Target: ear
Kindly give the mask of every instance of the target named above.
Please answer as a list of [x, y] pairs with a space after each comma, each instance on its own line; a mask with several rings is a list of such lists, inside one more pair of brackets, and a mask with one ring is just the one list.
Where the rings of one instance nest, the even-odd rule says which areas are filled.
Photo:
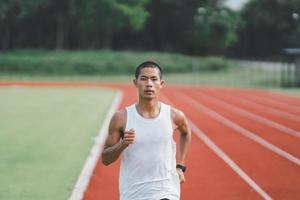
[[133, 83], [135, 86], [136, 88], [137, 86], [137, 80], [135, 79], [133, 79]]
[[165, 83], [165, 81], [163, 80], [160, 81], [160, 86], [163, 87]]

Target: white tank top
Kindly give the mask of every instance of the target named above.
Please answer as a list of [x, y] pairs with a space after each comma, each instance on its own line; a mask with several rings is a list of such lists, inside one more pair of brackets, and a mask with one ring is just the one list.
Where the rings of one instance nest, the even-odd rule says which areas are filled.
[[167, 198], [171, 200], [178, 200], [180, 195], [180, 189], [179, 178], [176, 169], [176, 144], [173, 139], [173, 131], [171, 117], [171, 111], [170, 106], [160, 102], [161, 106], [159, 115], [155, 118], [148, 119], [141, 116], [137, 111], [135, 105], [133, 105], [126, 107], [127, 117], [126, 130], [133, 128], [135, 131], [135, 139], [134, 143], [130, 145], [123, 151], [121, 163], [119, 180], [120, 200], [158, 200], [163, 198]]

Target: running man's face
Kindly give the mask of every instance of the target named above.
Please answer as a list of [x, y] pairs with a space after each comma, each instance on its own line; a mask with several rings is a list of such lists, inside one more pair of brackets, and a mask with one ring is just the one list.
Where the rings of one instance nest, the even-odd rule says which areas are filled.
[[159, 69], [150, 67], [146, 67], [146, 68], [141, 69], [140, 76], [139, 74], [138, 79], [136, 79], [135, 78], [134, 83], [138, 90], [140, 99], [141, 98], [148, 99], [153, 99], [157, 97], [158, 97], [160, 89], [161, 89], [164, 83], [164, 81], [160, 79], [159, 73]]

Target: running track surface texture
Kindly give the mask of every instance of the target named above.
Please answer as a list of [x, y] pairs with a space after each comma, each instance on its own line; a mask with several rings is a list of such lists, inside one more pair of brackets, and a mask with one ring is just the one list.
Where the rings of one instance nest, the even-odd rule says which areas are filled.
[[[300, 98], [258, 90], [235, 89], [225, 88], [175, 85], [166, 87], [161, 91], [160, 100], [183, 110], [189, 119], [193, 135], [186, 161], [188, 168], [186, 175], [186, 183], [181, 185], [181, 200], [216, 199], [226, 199], [300, 199]], [[119, 160], [106, 168], [99, 159], [84, 195], [84, 200], [117, 200], [119, 195], [118, 188]], [[123, 98], [118, 108], [122, 108], [135, 102], [137, 98], [136, 90], [132, 85], [120, 84], [89, 83], [47, 82], [0, 82], [1, 86], [21, 85], [25, 86], [70, 87], [107, 87], [117, 89], [123, 92]], [[173, 136], [178, 139], [178, 132]]]

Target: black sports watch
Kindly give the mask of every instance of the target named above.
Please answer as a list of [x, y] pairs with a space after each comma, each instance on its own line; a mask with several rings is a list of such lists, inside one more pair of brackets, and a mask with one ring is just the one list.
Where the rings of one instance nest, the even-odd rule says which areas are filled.
[[178, 165], [177, 163], [176, 168], [181, 169], [183, 173], [186, 171], [187, 167], [183, 165], [179, 164]]

